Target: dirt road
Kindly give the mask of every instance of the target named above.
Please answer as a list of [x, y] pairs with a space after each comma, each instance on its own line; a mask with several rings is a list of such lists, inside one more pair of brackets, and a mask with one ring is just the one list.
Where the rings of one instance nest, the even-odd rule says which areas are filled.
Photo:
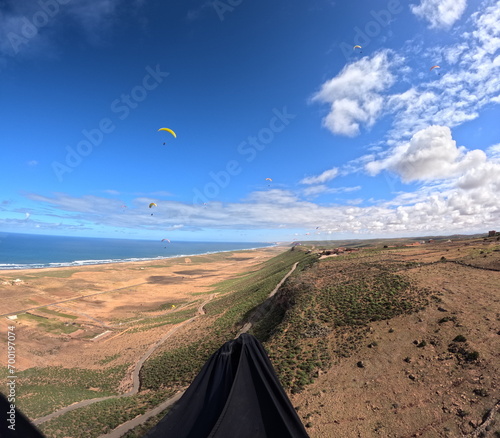
[[205, 314], [204, 306], [214, 298], [217, 294], [211, 294], [209, 298], [200, 305], [198, 309], [198, 315], [191, 318], [178, 324], [171, 329], [161, 338], [146, 351], [136, 364], [131, 376], [132, 382], [132, 389], [125, 393], [117, 396], [110, 396], [86, 400], [78, 402], [40, 418], [33, 420], [34, 425], [39, 425], [45, 422], [71, 411], [98, 402], [114, 398], [130, 397], [138, 393], [140, 385], [139, 373], [144, 363], [158, 347], [179, 330], [179, 329]]

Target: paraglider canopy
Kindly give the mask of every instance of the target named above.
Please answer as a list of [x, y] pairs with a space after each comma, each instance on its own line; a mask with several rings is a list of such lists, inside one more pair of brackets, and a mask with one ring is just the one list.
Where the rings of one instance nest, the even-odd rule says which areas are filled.
[[264, 180], [269, 181], [273, 182], [272, 181], [272, 179], [271, 178], [267, 178]]
[[[440, 69], [441, 67], [439, 65], [435, 65], [431, 67], [430, 70], [431, 71], [433, 71], [434, 69]], [[438, 71], [440, 70], [436, 70], [436, 72], [435, 73], [440, 76], [442, 74]]]
[[176, 137], [176, 133], [172, 130], [168, 128], [161, 128], [157, 130], [160, 131], [166, 131], [170, 133], [174, 136], [175, 139]]
[[149, 204], [149, 208], [156, 207], [157, 207], [157, 204], [153, 202]]
[[185, 438], [203, 437], [218, 438], [267, 438], [271, 437], [308, 438], [307, 432], [275, 373], [273, 366], [262, 344], [254, 336], [244, 333], [236, 339], [227, 342], [210, 357], [182, 397], [159, 423], [146, 434], [144, 438], [162, 438], [166, 437]]

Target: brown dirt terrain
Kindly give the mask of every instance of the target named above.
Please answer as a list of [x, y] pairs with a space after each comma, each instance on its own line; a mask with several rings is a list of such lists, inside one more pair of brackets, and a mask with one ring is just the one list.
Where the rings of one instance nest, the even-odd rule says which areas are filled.
[[[66, 268], [6, 271], [0, 271], [0, 314], [20, 314], [29, 309], [29, 315], [20, 315], [15, 322], [17, 339], [19, 346], [16, 364], [19, 370], [35, 367], [56, 366], [102, 369], [103, 361], [111, 366], [134, 362], [176, 322], [139, 332], [131, 328], [142, 329], [141, 320], [192, 310], [184, 319], [196, 314], [196, 304], [208, 296], [214, 284], [240, 274], [257, 269], [260, 263], [282, 252], [283, 248], [274, 247], [254, 250], [222, 253], [184, 258]], [[4, 317], [0, 321], [0, 339], [4, 339], [11, 321]], [[94, 340], [92, 338], [107, 331], [111, 332]]]
[[[483, 421], [483, 417], [500, 399], [500, 241], [479, 239], [464, 241], [440, 242], [414, 247], [389, 248], [373, 255], [361, 250], [358, 255], [370, 260], [374, 270], [389, 264], [420, 288], [430, 290], [428, 306], [419, 312], [369, 324], [360, 347], [348, 357], [335, 357], [335, 333], [326, 334], [334, 359], [333, 365], [300, 393], [289, 395], [312, 438], [428, 437], [469, 437]], [[257, 269], [260, 263], [284, 251], [282, 247], [169, 260], [29, 271], [0, 271], [1, 315], [50, 304], [51, 314], [40, 308], [29, 310], [31, 314], [15, 322], [18, 348], [16, 365], [20, 370], [37, 366], [58, 366], [94, 369], [134, 362], [174, 325], [176, 321], [156, 327], [148, 319], [148, 331], [141, 331], [145, 318], [184, 315], [185, 319], [195, 314], [200, 303], [208, 297], [216, 283]], [[334, 257], [320, 262], [324, 273], [315, 283], [320, 288], [351, 278], [354, 262]], [[161, 346], [157, 352], [173, 349], [196, 340], [209, 329], [213, 321], [210, 317], [203, 317], [187, 325]], [[482, 436], [488, 438], [500, 436], [500, 415], [496, 412]], [[0, 337], [3, 345], [10, 321], [0, 317]], [[110, 331], [95, 341], [92, 337]], [[124, 380], [122, 390], [129, 389]]]
[[[424, 310], [408, 315], [401, 315], [389, 320], [370, 323], [361, 347], [349, 357], [336, 359], [332, 367], [301, 393], [291, 395], [291, 399], [312, 438], [425, 437], [456, 437], [469, 436], [500, 437], [500, 415], [497, 409], [482, 434], [472, 435], [483, 420], [483, 416], [496, 405], [500, 397], [500, 271], [485, 270], [451, 262], [451, 260], [486, 268], [500, 270], [499, 243], [491, 239], [486, 241], [435, 243], [422, 247], [390, 249], [380, 255], [381, 259], [388, 257], [405, 262], [407, 267], [399, 272], [421, 288], [430, 290], [430, 303]], [[344, 279], [345, 273], [330, 263], [328, 277], [334, 281]], [[330, 340], [334, 345], [334, 334], [329, 334]]]

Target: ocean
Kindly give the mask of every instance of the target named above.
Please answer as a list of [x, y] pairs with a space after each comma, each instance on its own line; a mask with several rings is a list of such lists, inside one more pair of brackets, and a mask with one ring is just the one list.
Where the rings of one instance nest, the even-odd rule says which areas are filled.
[[171, 243], [151, 240], [76, 237], [25, 234], [11, 233], [0, 233], [0, 270], [11, 269], [25, 269], [70, 266], [150, 260], [205, 254], [227, 251], [248, 249], [273, 246], [269, 243], [259, 242], [185, 242], [171, 241]]

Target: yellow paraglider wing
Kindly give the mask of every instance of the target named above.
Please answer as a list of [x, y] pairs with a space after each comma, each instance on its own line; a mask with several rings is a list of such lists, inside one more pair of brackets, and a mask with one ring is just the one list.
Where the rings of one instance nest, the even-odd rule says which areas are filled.
[[150, 203], [149, 206], [149, 208], [156, 207], [157, 207], [157, 204], [155, 203]]
[[436, 66], [432, 66], [430, 69], [430, 71], [431, 71], [436, 68], [440, 68], [440, 66], [438, 65], [434, 65]]
[[166, 131], [170, 133], [174, 136], [175, 139], [176, 137], [176, 133], [172, 130], [168, 128], [161, 128], [157, 131]]
[[272, 181], [272, 179], [271, 178], [267, 178], [264, 180], [269, 181], [273, 182]]
[[352, 48], [354, 49], [358, 49], [357, 48], [361, 49], [362, 47], [360, 45], [356, 45]]

